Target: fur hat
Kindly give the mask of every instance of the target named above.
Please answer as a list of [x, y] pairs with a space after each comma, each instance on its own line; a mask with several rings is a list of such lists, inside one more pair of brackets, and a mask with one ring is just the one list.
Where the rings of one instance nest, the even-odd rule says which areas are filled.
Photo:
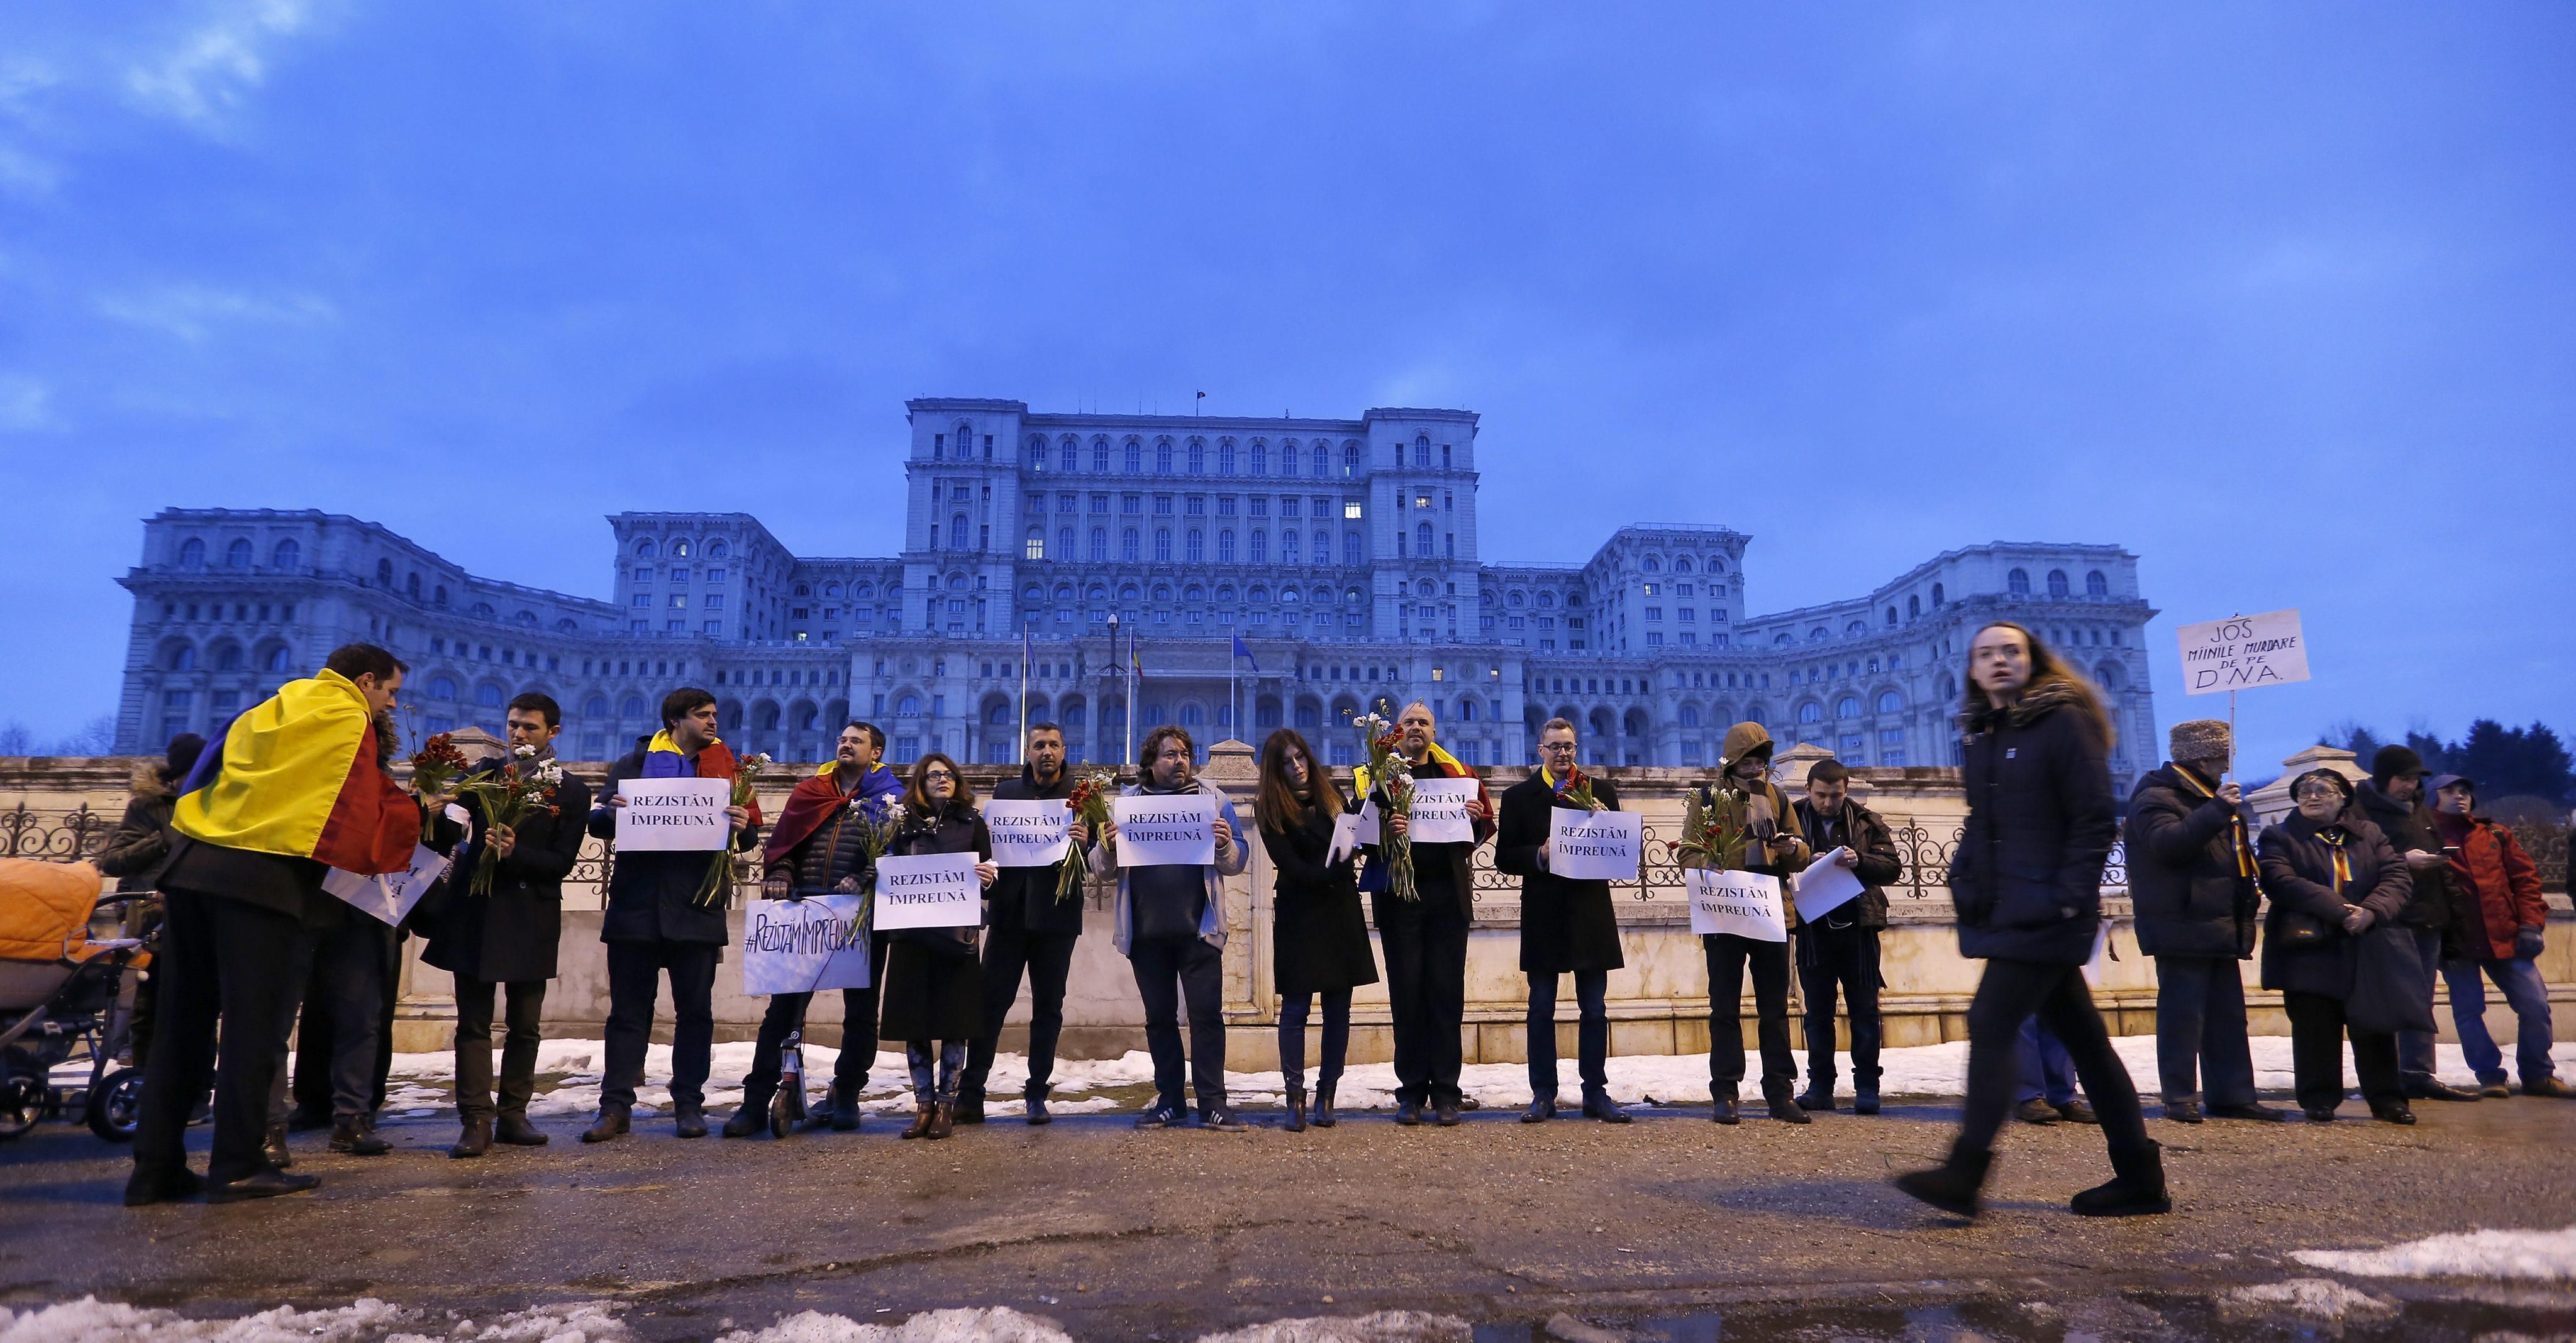
[[2184, 721], [2174, 725], [2169, 732], [2169, 751], [2171, 759], [2178, 761], [2222, 759], [2232, 756], [2232, 735], [2229, 725], [2223, 720], [2205, 719]]

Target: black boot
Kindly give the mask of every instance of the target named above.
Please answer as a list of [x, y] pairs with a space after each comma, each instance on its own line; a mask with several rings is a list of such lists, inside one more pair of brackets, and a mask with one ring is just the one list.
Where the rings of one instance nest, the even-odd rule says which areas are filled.
[[1991, 1151], [1967, 1151], [1955, 1145], [1945, 1165], [1899, 1176], [1894, 1183], [1901, 1191], [1941, 1210], [1965, 1218], [1975, 1218], [1981, 1209], [1980, 1191], [1991, 1167]]
[[523, 1111], [503, 1111], [499, 1116], [493, 1137], [495, 1142], [516, 1146], [545, 1146], [550, 1136], [533, 1126]]
[[721, 1136], [728, 1139], [755, 1137], [768, 1129], [769, 1123], [767, 1112], [769, 1108], [769, 1097], [761, 1097], [756, 1105], [751, 1093], [746, 1093], [744, 1100], [720, 1129]]
[[1334, 1103], [1337, 1081], [1320, 1081], [1315, 1090], [1311, 1122], [1315, 1128], [1333, 1128], [1337, 1122], [1334, 1112]]
[[2110, 1154], [2115, 1176], [2111, 1181], [2076, 1194], [2070, 1201], [2071, 1211], [2084, 1216], [2128, 1216], [2170, 1213], [2172, 1206], [2166, 1187], [2158, 1143], [2150, 1140], [2135, 1148], [2113, 1148]]
[[836, 1080], [832, 1085], [829, 1112], [829, 1122], [832, 1130], [838, 1132], [857, 1131], [861, 1126], [861, 1113], [859, 1107], [859, 1084], [855, 1082], [846, 1083]]
[[980, 1090], [971, 1092], [961, 1091], [953, 1105], [954, 1123], [960, 1125], [979, 1125], [985, 1122], [984, 1103], [986, 1098]]
[[286, 1141], [290, 1125], [284, 1122], [272, 1123], [267, 1131], [263, 1145], [263, 1157], [273, 1169], [286, 1170], [293, 1166], [293, 1158]]
[[708, 1128], [704, 1118], [702, 1106], [698, 1104], [677, 1104], [674, 1108], [675, 1135], [686, 1140], [707, 1136]]
[[602, 1105], [593, 1125], [581, 1133], [580, 1140], [587, 1145], [611, 1141], [626, 1135], [630, 1131], [631, 1115], [627, 1107]]
[[369, 1131], [365, 1124], [355, 1117], [336, 1120], [329, 1144], [330, 1151], [361, 1156], [375, 1156], [390, 1153], [392, 1145]]
[[1874, 1078], [1867, 1080], [1855, 1080], [1853, 1114], [1860, 1116], [1875, 1116], [1881, 1111], [1881, 1101], [1878, 1081]]
[[1289, 1079], [1286, 1086], [1286, 1101], [1288, 1116], [1284, 1127], [1287, 1132], [1303, 1132], [1307, 1126], [1307, 1098], [1302, 1078]]
[[453, 1159], [467, 1159], [481, 1157], [488, 1151], [492, 1140], [492, 1121], [487, 1117], [477, 1116], [463, 1120], [460, 1138], [450, 1149], [449, 1156]]
[[1766, 1100], [1769, 1116], [1773, 1119], [1794, 1124], [1808, 1124], [1813, 1121], [1804, 1108], [1790, 1094], [1786, 1085], [1780, 1086], [1766, 1091]]
[[1736, 1125], [1739, 1121], [1737, 1102], [1732, 1094], [1712, 1096], [1712, 1121], [1722, 1125]]

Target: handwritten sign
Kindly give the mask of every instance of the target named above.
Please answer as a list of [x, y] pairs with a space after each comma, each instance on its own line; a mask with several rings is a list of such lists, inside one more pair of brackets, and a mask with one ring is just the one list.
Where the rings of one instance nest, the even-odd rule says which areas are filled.
[[449, 859], [426, 846], [417, 844], [406, 872], [366, 876], [334, 868], [327, 870], [322, 884], [324, 891], [389, 926], [398, 926], [417, 903], [447, 870]]
[[1837, 858], [1849, 852], [1848, 848], [1838, 847], [1820, 855], [1797, 875], [1794, 885], [1795, 906], [1802, 920], [1815, 921], [1860, 895], [1865, 888], [1854, 870], [1843, 867]]
[[1642, 815], [1615, 811], [1594, 812], [1561, 807], [1552, 809], [1548, 869], [1551, 874], [1573, 880], [1635, 880], [1639, 874]]
[[1214, 821], [1217, 813], [1212, 799], [1203, 794], [1121, 796], [1110, 802], [1118, 831], [1115, 847], [1119, 866], [1131, 868], [1166, 865], [1207, 865], [1215, 862]]
[[1729, 934], [1754, 940], [1780, 942], [1788, 940], [1779, 880], [1774, 876], [1736, 871], [1719, 872], [1700, 869], [1685, 869], [1685, 874], [1694, 934]]
[[2299, 610], [2291, 609], [2180, 626], [2177, 633], [2188, 696], [2308, 681], [2310, 676]]
[[1053, 866], [1065, 858], [1071, 814], [1067, 803], [1060, 799], [1019, 800], [991, 799], [982, 804], [996, 864], [1004, 868]]
[[868, 897], [855, 894], [833, 894], [792, 901], [753, 900], [745, 909], [742, 967], [743, 993], [755, 996], [870, 987], [870, 936], [867, 921]]
[[1472, 779], [1435, 778], [1415, 779], [1408, 823], [1411, 837], [1415, 843], [1474, 843], [1473, 818], [1467, 808], [1479, 795], [1479, 781]]
[[885, 857], [878, 860], [874, 917], [875, 928], [882, 931], [910, 928], [972, 927], [981, 923], [981, 884], [974, 871], [977, 854], [963, 853]]
[[618, 790], [626, 805], [616, 809], [615, 841], [619, 851], [710, 851], [728, 848], [732, 828], [724, 812], [730, 802], [732, 781], [720, 778], [640, 778], [621, 781]]

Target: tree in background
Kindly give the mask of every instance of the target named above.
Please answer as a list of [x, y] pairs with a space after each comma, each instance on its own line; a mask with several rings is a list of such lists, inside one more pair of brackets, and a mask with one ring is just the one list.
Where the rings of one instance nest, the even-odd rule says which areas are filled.
[[[2507, 728], [2493, 719], [2474, 720], [2463, 740], [2448, 742], [2421, 730], [2408, 730], [2401, 743], [2415, 750], [2433, 771], [2462, 774], [2478, 782], [2481, 801], [2527, 795], [2562, 804], [2576, 795], [2576, 768], [2564, 743], [2552, 729], [2536, 721], [2526, 728]], [[2386, 742], [2366, 727], [2349, 721], [2330, 727], [2320, 743], [2353, 751], [2364, 767]]]
[[113, 753], [116, 720], [113, 715], [103, 715], [93, 719], [77, 732], [49, 743], [39, 742], [25, 723], [13, 721], [0, 725], [0, 757], [27, 756], [62, 756], [85, 757], [105, 756]]

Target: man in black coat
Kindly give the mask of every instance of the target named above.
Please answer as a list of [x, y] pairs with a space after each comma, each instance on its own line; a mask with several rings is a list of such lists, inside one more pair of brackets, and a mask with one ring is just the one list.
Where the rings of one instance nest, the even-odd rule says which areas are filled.
[[[2455, 958], [2461, 950], [2455, 924], [2451, 865], [2423, 788], [2429, 772], [2417, 752], [2400, 744], [2381, 748], [2373, 758], [2370, 778], [2355, 785], [2353, 815], [2378, 827], [2413, 877], [2413, 893], [2397, 922], [2409, 931], [2422, 969], [2417, 991], [2428, 1010], [2445, 961]], [[2407, 1098], [2468, 1103], [2480, 1099], [2478, 1091], [2450, 1087], [2435, 1076], [2435, 1032], [2403, 1030], [2397, 1032], [2400, 1074]]]
[[2195, 1074], [2206, 1073], [2207, 1115], [2278, 1122], [2287, 1115], [2257, 1102], [2239, 963], [2253, 954], [2259, 904], [2252, 823], [2238, 784], [2224, 781], [2232, 754], [2232, 731], [2223, 720], [2194, 720], [2176, 724], [2169, 733], [2170, 762], [2138, 781], [2124, 832], [2139, 949], [2157, 960], [2157, 1051], [2165, 1118], [2185, 1123], [2201, 1123], [2205, 1114]]
[[1555, 1013], [1558, 976], [1573, 974], [1579, 1006], [1578, 1049], [1584, 1115], [1616, 1124], [1631, 1120], [1607, 1093], [1606, 1065], [1609, 1043], [1606, 992], [1608, 971], [1625, 967], [1609, 881], [1562, 878], [1548, 871], [1555, 808], [1580, 806], [1559, 794], [1577, 782], [1588, 784], [1600, 810], [1619, 810], [1616, 791], [1608, 780], [1583, 776], [1577, 766], [1577, 733], [1572, 722], [1558, 717], [1545, 723], [1538, 738], [1542, 768], [1503, 793], [1499, 803], [1495, 857], [1496, 868], [1522, 879], [1520, 965], [1528, 980], [1527, 1051], [1532, 1100], [1522, 1122], [1544, 1122], [1556, 1112], [1558, 1077]]
[[[1024, 1104], [1029, 1123], [1042, 1126], [1052, 1120], [1046, 1105], [1063, 1019], [1063, 1002], [1085, 911], [1081, 894], [1058, 900], [1062, 863], [1041, 867], [1003, 867], [989, 894], [989, 913], [981, 966], [984, 1033], [971, 1043], [957, 1101], [954, 1123], [983, 1123], [986, 1082], [998, 1048], [999, 1033], [1026, 971], [1031, 1000]], [[1062, 728], [1053, 723], [1037, 723], [1028, 728], [1023, 776], [997, 785], [992, 800], [1063, 800], [1073, 789]], [[1079, 851], [1090, 838], [1077, 818], [1071, 825], [1070, 848]]]
[[[645, 1061], [659, 982], [667, 972], [674, 1002], [672, 1102], [676, 1134], [686, 1139], [706, 1136], [702, 1091], [711, 1067], [713, 980], [729, 935], [730, 871], [712, 897], [700, 899], [714, 856], [706, 851], [642, 851], [613, 855], [601, 936], [607, 950], [611, 1005], [607, 1022], [601, 1106], [595, 1124], [581, 1135], [584, 1142], [605, 1142], [625, 1135]], [[615, 763], [587, 826], [594, 837], [614, 840], [622, 785], [633, 779], [735, 777], [739, 762], [717, 737], [718, 717], [714, 696], [700, 687], [683, 687], [665, 696], [660, 714], [664, 729]], [[733, 852], [756, 845], [760, 826], [756, 807], [728, 806]]]
[[[469, 793], [464, 804], [475, 833], [458, 850], [447, 881], [448, 895], [422, 956], [424, 963], [450, 972], [455, 982], [455, 1095], [462, 1131], [449, 1156], [464, 1159], [483, 1155], [493, 1141], [520, 1146], [544, 1145], [549, 1138], [526, 1117], [533, 1087], [547, 982], [556, 976], [563, 882], [578, 860], [591, 801], [588, 785], [566, 773], [550, 788], [545, 803], [512, 826], [491, 825], [479, 799]], [[555, 764], [554, 741], [560, 732], [560, 706], [544, 693], [526, 692], [509, 701], [504, 729], [521, 777], [533, 778]], [[506, 1003], [496, 1128], [492, 1040], [496, 991]], [[488, 848], [496, 863], [490, 891], [472, 895], [473, 881]]]
[[1795, 931], [1808, 1051], [1808, 1086], [1797, 1102], [1805, 1110], [1833, 1110], [1836, 1063], [1834, 1016], [1837, 989], [1847, 1005], [1855, 1092], [1854, 1113], [1873, 1116], [1880, 1110], [1880, 933], [1888, 921], [1884, 886], [1901, 878], [1902, 870], [1889, 829], [1872, 811], [1850, 798], [1848, 768], [1837, 759], [1817, 763], [1807, 775], [1805, 796], [1793, 804], [1800, 831], [1814, 855], [1842, 850], [1838, 862], [1864, 884], [1860, 894], [1813, 920], [1802, 920]]

